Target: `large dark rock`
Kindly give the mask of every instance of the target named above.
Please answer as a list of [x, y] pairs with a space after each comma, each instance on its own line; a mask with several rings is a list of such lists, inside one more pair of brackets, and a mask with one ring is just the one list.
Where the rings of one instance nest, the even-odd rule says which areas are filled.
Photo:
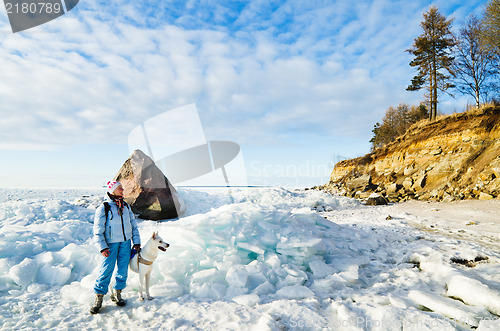
[[387, 200], [382, 196], [378, 194], [374, 193], [372, 193], [368, 198], [366, 202], [366, 205], [384, 205], [388, 204]]
[[124, 196], [125, 200], [131, 207], [133, 212], [143, 219], [154, 220], [168, 219], [175, 218], [184, 211], [184, 203], [178, 197], [177, 192], [159, 168], [155, 165], [154, 161], [140, 150], [135, 150], [129, 158], [125, 162], [114, 179], [122, 183], [124, 190]]

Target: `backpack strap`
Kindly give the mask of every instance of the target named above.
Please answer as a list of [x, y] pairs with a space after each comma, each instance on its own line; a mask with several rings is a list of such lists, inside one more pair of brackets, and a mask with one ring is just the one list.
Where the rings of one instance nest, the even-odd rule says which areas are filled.
[[[103, 202], [105, 211], [106, 221], [108, 221], [108, 213], [111, 211], [111, 215], [112, 213], [110, 204], [106, 201]], [[111, 218], [114, 216], [112, 214]]]
[[[112, 213], [110, 204], [106, 201], [103, 202], [105, 210], [106, 222], [108, 219], [108, 213], [111, 212], [111, 218], [113, 217], [113, 213]], [[124, 206], [126, 206], [130, 211], [130, 206], [124, 201]]]

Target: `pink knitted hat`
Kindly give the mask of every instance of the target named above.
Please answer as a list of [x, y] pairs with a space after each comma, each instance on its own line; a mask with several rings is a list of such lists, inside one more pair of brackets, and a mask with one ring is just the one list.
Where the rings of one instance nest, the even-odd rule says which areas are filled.
[[108, 193], [113, 194], [114, 190], [121, 185], [123, 185], [119, 182], [115, 181], [108, 181], [107, 184], [107, 192], [110, 192]]

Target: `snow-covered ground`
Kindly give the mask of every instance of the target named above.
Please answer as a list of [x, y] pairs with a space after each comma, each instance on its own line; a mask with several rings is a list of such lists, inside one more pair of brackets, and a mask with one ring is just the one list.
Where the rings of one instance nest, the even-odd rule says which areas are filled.
[[128, 306], [116, 307], [107, 297], [99, 315], [89, 315], [89, 307], [93, 300], [92, 290], [100, 258], [97, 247], [91, 237], [94, 210], [102, 200], [100, 189], [76, 190], [28, 190], [0, 189], [0, 316], [3, 329], [132, 329], [143, 328], [193, 330], [286, 330], [290, 329], [331, 330], [432, 330], [459, 329], [500, 330], [500, 253], [494, 241], [500, 242], [500, 234], [493, 229], [498, 226], [499, 200], [476, 205], [478, 209], [462, 207], [467, 216], [450, 225], [448, 221], [460, 207], [405, 204], [369, 207], [344, 197], [334, 197], [318, 191], [293, 191], [280, 188], [228, 189], [182, 189], [178, 191], [186, 203], [187, 211], [180, 220], [165, 222], [139, 221], [143, 244], [155, 230], [172, 245], [165, 253], [161, 252], [154, 265], [151, 293], [156, 299], [142, 302], [138, 299], [138, 276], [131, 272], [125, 294]]
[[[494, 249], [500, 252], [500, 200], [472, 200], [456, 201], [448, 203], [430, 202], [425, 202], [412, 200], [404, 203], [395, 204], [388, 208], [388, 212], [403, 218], [410, 224], [425, 231], [464, 240], [472, 241]], [[406, 217], [407, 215], [415, 216], [417, 217]]]

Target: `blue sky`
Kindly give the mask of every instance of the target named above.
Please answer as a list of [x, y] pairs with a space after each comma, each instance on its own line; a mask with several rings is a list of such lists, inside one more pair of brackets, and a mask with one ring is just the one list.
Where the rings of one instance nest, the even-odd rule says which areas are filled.
[[[82, 1], [69, 13], [49, 23], [12, 35], [5, 10], [0, 11], [0, 117], [0, 187], [51, 186], [63, 187], [100, 186], [115, 174], [128, 155], [127, 136], [134, 127], [151, 117], [180, 106], [196, 103], [207, 139], [232, 141], [240, 143], [250, 184], [313, 186], [326, 182], [334, 162], [341, 158], [359, 156], [369, 152], [372, 125], [381, 119], [389, 106], [401, 103], [418, 104], [424, 94], [404, 91], [415, 73], [408, 64], [412, 57], [405, 52], [419, 33], [422, 14], [432, 4], [438, 5], [442, 13], [455, 19], [455, 29], [469, 13], [480, 13], [486, 1], [214, 1]], [[461, 111], [469, 99], [443, 97], [439, 107], [445, 113]]]

